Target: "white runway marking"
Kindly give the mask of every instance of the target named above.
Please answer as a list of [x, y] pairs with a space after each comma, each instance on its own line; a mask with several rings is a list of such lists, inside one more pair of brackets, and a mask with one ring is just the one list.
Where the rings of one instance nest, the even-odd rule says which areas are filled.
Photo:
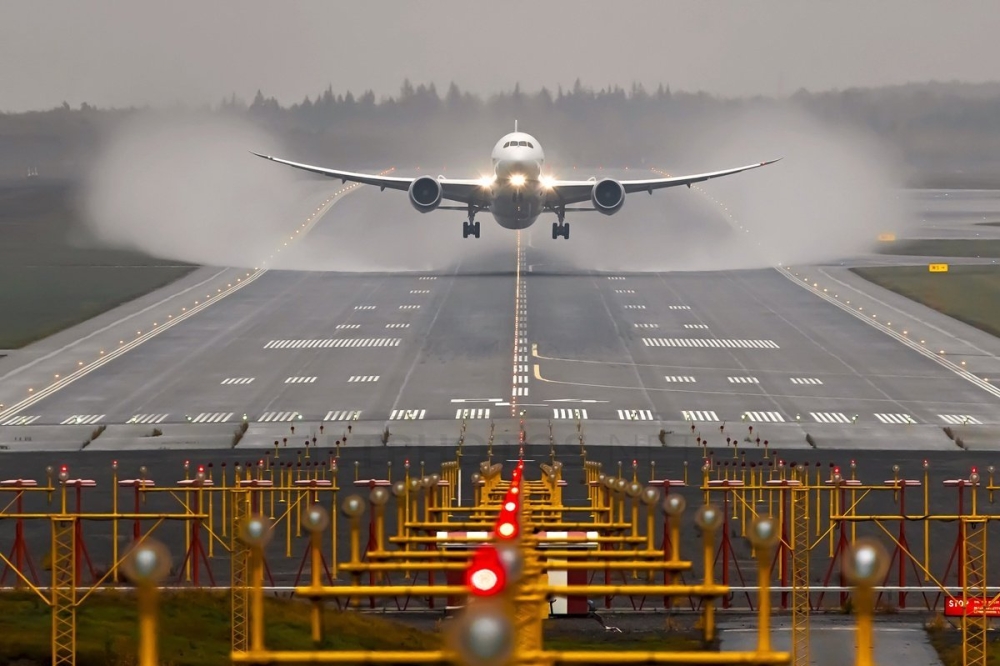
[[938, 414], [938, 416], [948, 424], [957, 425], [978, 425], [983, 423], [981, 421], [969, 415]]
[[2, 423], [2, 425], [8, 426], [17, 425], [28, 425], [32, 423], [40, 418], [40, 416], [16, 416]]
[[158, 424], [165, 420], [169, 414], [138, 414], [131, 417], [126, 423], [129, 424]]
[[665, 376], [665, 381], [669, 383], [695, 383], [696, 381], [695, 377], [691, 376]]
[[221, 385], [244, 385], [249, 384], [253, 382], [255, 378], [251, 377], [238, 377], [236, 378], [227, 378], [221, 381]]
[[671, 310], [690, 310], [691, 308], [690, 306], [682, 305], [672, 305], [667, 307]]
[[270, 340], [263, 349], [291, 349], [312, 348], [377, 347], [390, 347], [399, 346], [401, 338], [344, 338], [338, 339], [292, 340]]
[[351, 382], [377, 382], [380, 376], [351, 376], [348, 381]]
[[720, 339], [708, 338], [704, 339], [698, 338], [643, 338], [643, 342], [646, 346], [657, 347], [712, 348], [739, 349], [779, 349], [778, 345], [772, 341], [766, 340]]
[[755, 377], [747, 376], [731, 376], [727, 378], [730, 383], [739, 384], [759, 384], [759, 380]]
[[583, 420], [588, 419], [587, 409], [553, 409], [553, 419], [572, 420]]
[[360, 418], [361, 410], [342, 410], [340, 411], [331, 411], [327, 413], [323, 420], [324, 421], [354, 421]]
[[265, 412], [258, 418], [257, 422], [288, 422], [298, 419], [301, 415], [297, 412], [290, 411], [286, 412]]
[[823, 383], [821, 379], [815, 378], [796, 378], [794, 377], [789, 380], [794, 384], [803, 385], [822, 385]]
[[413, 294], [429, 294], [431, 290], [412, 290], [408, 293]]
[[785, 422], [785, 420], [779, 412], [745, 412], [744, 414], [750, 422]]
[[885, 424], [915, 424], [917, 423], [909, 414], [887, 414], [877, 413], [873, 415], [880, 421]]
[[817, 422], [822, 423], [840, 423], [847, 424], [852, 423], [852, 419], [842, 413], [820, 412], [810, 412], [810, 416]]
[[387, 329], [395, 329], [406, 328], [410, 327], [410, 323], [397, 323], [393, 324], [386, 324], [385, 327]]
[[420, 280], [435, 280], [438, 278], [435, 276], [423, 276], [418, 278]]
[[659, 328], [659, 325], [654, 323], [635, 323], [634, 326], [641, 329], [655, 329]]
[[336, 329], [359, 329], [361, 325], [359, 324], [341, 324], [336, 326]]
[[645, 310], [647, 306], [643, 305], [624, 305], [626, 306], [622, 306], [626, 309], [630, 309]]
[[318, 377], [290, 377], [285, 380], [284, 384], [291, 384], [314, 383], [317, 381]]
[[704, 324], [685, 324], [682, 326], [686, 329], [709, 329], [708, 325]]
[[717, 422], [720, 420], [714, 411], [682, 411], [682, 415], [685, 421], [706, 422]]
[[513, 372], [517, 373], [518, 372], [526, 373], [529, 372], [528, 367], [527, 365], [516, 365], [514, 366], [513, 367]]
[[653, 420], [653, 413], [649, 410], [617, 410], [619, 419], [622, 420], [628, 420], [632, 421], [639, 420]]
[[625, 280], [626, 278], [622, 276], [610, 276], [606, 278], [609, 280]]
[[516, 383], [523, 384], [527, 384], [528, 382], [528, 376], [526, 375], [516, 375], [515, 378]]
[[426, 413], [426, 410], [393, 410], [390, 416], [390, 420], [419, 420], [423, 419]]
[[98, 423], [106, 415], [102, 414], [100, 415], [74, 415], [61, 422], [62, 425], [86, 425]]
[[191, 423], [226, 423], [233, 415], [233, 413], [218, 412], [216, 413], [201, 413], [192, 419]]
[[622, 294], [636, 294], [635, 290], [629, 290], [617, 289], [616, 288], [615, 293]]
[[399, 308], [401, 310], [415, 310], [420, 308], [422, 306], [418, 305], [415, 305], [411, 304], [409, 305], [400, 305]]
[[469, 419], [490, 419], [490, 409], [458, 409], [456, 413], [456, 420]]
[[529, 396], [529, 387], [515, 387], [512, 391], [512, 396], [519, 397]]
[[372, 310], [376, 309], [376, 305], [360, 305], [353, 308], [356, 310]]

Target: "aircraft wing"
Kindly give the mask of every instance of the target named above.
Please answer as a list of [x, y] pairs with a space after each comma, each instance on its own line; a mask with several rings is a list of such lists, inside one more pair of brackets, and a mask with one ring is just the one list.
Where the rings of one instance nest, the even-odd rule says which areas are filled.
[[[375, 175], [338, 170], [298, 163], [249, 151], [256, 156], [295, 168], [337, 179], [343, 182], [349, 181], [376, 186], [383, 190], [387, 188], [398, 190], [407, 191], [415, 178], [411, 177], [395, 177]], [[473, 180], [445, 179], [437, 179], [442, 187], [442, 198], [455, 201], [483, 206], [489, 205], [489, 201], [483, 194], [479, 181]]]
[[[688, 186], [692, 184], [765, 166], [779, 161], [778, 159], [724, 170], [684, 176], [635, 180], [619, 180], [626, 193], [631, 193], [647, 191], [651, 194], [653, 190], [684, 185]], [[559, 206], [590, 201], [593, 188], [597, 181], [593, 180], [585, 181], [554, 181], [546, 198], [546, 206]]]

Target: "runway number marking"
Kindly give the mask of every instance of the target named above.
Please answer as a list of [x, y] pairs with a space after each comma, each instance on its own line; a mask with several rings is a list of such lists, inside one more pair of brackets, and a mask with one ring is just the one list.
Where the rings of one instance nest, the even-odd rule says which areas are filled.
[[719, 422], [719, 419], [715, 411], [682, 411], [682, 416], [685, 421], [704, 422]]
[[618, 414], [619, 420], [627, 420], [631, 421], [642, 420], [644, 421], [649, 420], [654, 420], [653, 414], [651, 410], [617, 410]]
[[646, 346], [655, 347], [709, 348], [740, 349], [779, 349], [778, 345], [770, 340], [717, 339], [713, 338], [642, 338], [643, 342]]
[[848, 416], [842, 413], [820, 412], [810, 412], [810, 416], [817, 422], [822, 423], [836, 423], [849, 424], [853, 422]]
[[427, 410], [393, 410], [390, 416], [390, 420], [419, 420], [424, 419]]
[[953, 425], [982, 425], [981, 421], [969, 415], [938, 414], [938, 416], [947, 423]]
[[253, 382], [255, 378], [251, 377], [238, 377], [236, 378], [226, 378], [219, 383], [222, 385], [244, 385], [249, 384]]
[[100, 415], [74, 415], [61, 422], [61, 425], [89, 425], [98, 423], [105, 417], [104, 413]]
[[876, 419], [885, 424], [915, 424], [917, 423], [909, 414], [894, 414], [876, 413], [874, 415]]

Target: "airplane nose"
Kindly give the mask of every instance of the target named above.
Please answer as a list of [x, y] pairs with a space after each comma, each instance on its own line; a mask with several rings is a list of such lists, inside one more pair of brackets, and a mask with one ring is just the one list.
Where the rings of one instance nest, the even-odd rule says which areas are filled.
[[496, 173], [498, 178], [508, 178], [514, 175], [522, 175], [529, 179], [536, 179], [540, 173], [540, 169], [537, 163], [531, 160], [508, 160], [499, 160], [496, 166]]

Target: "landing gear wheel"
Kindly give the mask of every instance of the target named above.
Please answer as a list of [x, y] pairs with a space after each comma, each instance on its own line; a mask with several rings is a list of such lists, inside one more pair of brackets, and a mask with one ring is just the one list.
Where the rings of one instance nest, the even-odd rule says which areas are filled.
[[556, 240], [560, 236], [568, 240], [569, 239], [570, 227], [569, 223], [559, 223], [557, 222], [552, 224], [552, 238]]
[[552, 239], [555, 240], [559, 238], [560, 232], [560, 224], [555, 221], [552, 225]]
[[480, 222], [475, 222], [471, 224], [473, 229], [472, 233], [478, 240], [480, 237], [481, 229]]

